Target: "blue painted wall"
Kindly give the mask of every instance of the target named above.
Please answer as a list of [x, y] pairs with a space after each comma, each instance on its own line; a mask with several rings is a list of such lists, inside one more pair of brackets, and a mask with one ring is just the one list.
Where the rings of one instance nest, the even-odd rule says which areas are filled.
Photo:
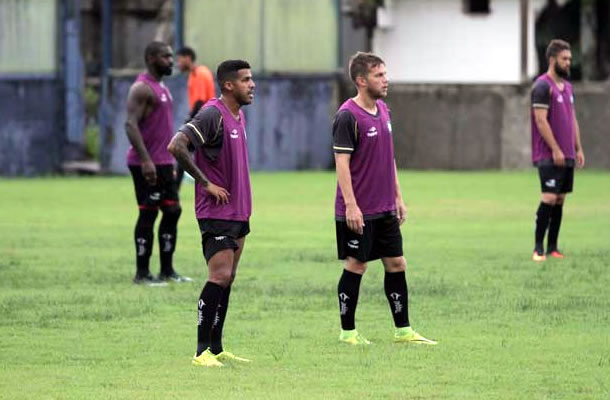
[[0, 138], [0, 175], [9, 176], [30, 176], [50, 173], [58, 170], [62, 161], [65, 131], [63, 109], [63, 90], [59, 81], [52, 78], [28, 77], [9, 79], [5, 77], [0, 80]]
[[[252, 105], [244, 107], [246, 118], [250, 165], [252, 170], [277, 170], [320, 169], [332, 166], [332, 136], [331, 131], [332, 117], [337, 109], [336, 97], [336, 77], [329, 75], [319, 76], [278, 76], [255, 79], [257, 85], [255, 99]], [[103, 168], [108, 172], [124, 174], [128, 172], [125, 163], [125, 155], [129, 146], [124, 127], [126, 116], [126, 101], [128, 90], [135, 77], [112, 77], [110, 87], [109, 118], [112, 124], [104, 140]], [[183, 124], [188, 113], [185, 76], [180, 75], [164, 81], [171, 90], [174, 102], [174, 124], [176, 130]]]

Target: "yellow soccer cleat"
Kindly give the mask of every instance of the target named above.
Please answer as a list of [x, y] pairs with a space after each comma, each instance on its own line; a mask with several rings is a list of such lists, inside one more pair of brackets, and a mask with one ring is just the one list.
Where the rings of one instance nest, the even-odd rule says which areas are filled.
[[251, 360], [237, 356], [232, 353], [227, 351], [223, 351], [215, 356], [216, 360], [220, 361], [221, 362], [227, 362], [236, 361], [240, 362], [249, 363], [253, 361]]
[[209, 367], [223, 367], [223, 364], [211, 353], [209, 349], [207, 349], [198, 356], [193, 356], [192, 364], [196, 366]]
[[339, 342], [346, 343], [352, 345], [369, 345], [372, 343], [361, 335], [355, 330], [341, 330], [341, 333], [339, 337]]
[[415, 331], [410, 327], [405, 327], [401, 328], [396, 328], [393, 341], [396, 343], [411, 343], [431, 345], [436, 345], [437, 342], [426, 338], [421, 335]]

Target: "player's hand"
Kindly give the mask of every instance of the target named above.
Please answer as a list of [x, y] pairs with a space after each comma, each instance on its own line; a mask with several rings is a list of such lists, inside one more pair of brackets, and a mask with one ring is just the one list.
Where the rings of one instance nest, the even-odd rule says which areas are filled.
[[553, 151], [552, 155], [553, 161], [555, 166], [559, 166], [561, 167], [565, 165], [565, 157], [561, 149], [556, 149], [558, 150]]
[[581, 150], [576, 151], [576, 161], [578, 168], [583, 168], [585, 164], [585, 158], [584, 153], [581, 148]]
[[397, 217], [399, 221], [399, 224], [402, 225], [406, 219], [407, 217], [407, 208], [403, 201], [401, 200], [396, 200], [396, 205]]
[[205, 188], [206, 192], [215, 197], [217, 205], [222, 204], [229, 204], [229, 198], [230, 194], [227, 190], [223, 188], [213, 184], [214, 183], [209, 182]]
[[363, 230], [364, 224], [363, 215], [361, 211], [357, 205], [351, 205], [346, 207], [346, 220], [348, 228], [353, 231], [361, 235], [363, 234]]
[[157, 177], [156, 168], [153, 162], [149, 160], [149, 161], [142, 162], [141, 167], [142, 173], [147, 183], [152, 186], [156, 185], [157, 181]]

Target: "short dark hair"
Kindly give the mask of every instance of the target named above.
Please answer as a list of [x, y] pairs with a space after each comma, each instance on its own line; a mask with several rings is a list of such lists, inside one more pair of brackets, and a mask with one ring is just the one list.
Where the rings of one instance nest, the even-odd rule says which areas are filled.
[[366, 76], [371, 68], [372, 68], [385, 63], [380, 57], [372, 53], [360, 52], [360, 51], [350, 57], [349, 62], [349, 75], [351, 80], [356, 84], [356, 78], [360, 76]]
[[251, 68], [248, 62], [243, 60], [226, 60], [219, 65], [217, 69], [217, 81], [222, 91], [224, 83], [227, 81], [234, 80], [237, 78], [237, 72], [242, 69], [249, 69]]
[[546, 50], [546, 57], [547, 61], [550, 57], [555, 57], [561, 52], [565, 50], [571, 50], [570, 44], [567, 42], [563, 40], [559, 39], [555, 39], [551, 40]]
[[165, 43], [160, 41], [153, 41], [148, 44], [145, 49], [144, 54], [145, 63], [148, 64], [148, 58], [151, 57], [155, 57], [169, 46]]
[[192, 61], [195, 61], [196, 59], [196, 54], [194, 50], [191, 47], [185, 46], [178, 50], [176, 54], [180, 56], [183, 56], [190, 57]]

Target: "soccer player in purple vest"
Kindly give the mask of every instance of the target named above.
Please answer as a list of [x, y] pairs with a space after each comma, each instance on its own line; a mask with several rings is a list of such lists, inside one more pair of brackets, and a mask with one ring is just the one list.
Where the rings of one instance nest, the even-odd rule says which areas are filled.
[[[548, 71], [536, 79], [531, 94], [532, 161], [538, 168], [541, 185], [541, 200], [536, 214], [534, 261], [544, 261], [548, 256], [560, 259], [564, 258], [558, 247], [558, 237], [561, 224], [563, 206], [567, 193], [573, 192], [574, 166], [582, 168], [586, 162], [580, 139], [579, 127], [574, 110], [574, 97], [571, 85], [568, 81], [572, 56], [569, 43], [561, 40], [552, 40], [547, 47], [546, 56], [549, 63]], [[544, 248], [544, 238], [548, 228], [548, 234], [546, 254]]]
[[406, 278], [406, 261], [403, 255], [402, 238], [400, 228], [406, 217], [407, 210], [401, 195], [394, 156], [390, 111], [382, 99], [387, 96], [388, 84], [385, 63], [375, 54], [358, 52], [349, 59], [349, 74], [357, 89], [357, 96], [346, 101], [337, 112], [333, 125], [333, 144], [338, 182], [335, 201], [336, 237], [339, 259], [345, 260], [343, 272], [338, 284], [338, 294], [341, 324], [340, 342], [356, 345], [366, 345], [371, 343], [356, 331], [355, 316], [361, 279], [367, 268], [367, 262], [381, 258], [385, 271], [384, 286], [386, 295], [395, 324], [394, 341], [400, 343], [437, 344], [432, 340], [426, 339], [411, 328], [408, 313], [408, 294]]
[[[252, 103], [255, 86], [249, 64], [241, 60], [227, 60], [220, 64], [217, 70], [217, 79], [221, 92], [220, 98], [209, 100], [190, 122], [181, 127], [170, 143], [169, 149], [183, 168], [196, 180], [195, 197], [195, 211], [201, 232], [203, 253], [208, 267], [208, 279], [203, 288], [198, 301], [197, 351], [192, 361], [194, 365], [207, 367], [222, 366], [225, 361], [250, 361], [223, 350], [222, 331], [227, 312], [232, 284], [235, 278], [240, 258], [244, 247], [246, 235], [250, 232], [249, 223], [251, 212], [251, 195], [248, 156], [244, 115], [240, 107]], [[194, 149], [194, 159], [189, 153]]]
[[[131, 145], [127, 154], [127, 163], [133, 178], [139, 211], [134, 234], [137, 268], [133, 283], [151, 286], [167, 286], [166, 281], [187, 282], [193, 280], [178, 274], [173, 267], [173, 255], [176, 245], [177, 225], [181, 212], [178, 194], [178, 185], [174, 170], [174, 159], [167, 149], [173, 133], [172, 96], [162, 80], [165, 75], [171, 75], [173, 60], [172, 50], [166, 43], [154, 41], [147, 45], [145, 52], [146, 72], [139, 75], [129, 91], [127, 102], [126, 132]], [[163, 214], [158, 230], [158, 238], [160, 250], [160, 273], [158, 278], [151, 275], [149, 269], [149, 262], [153, 247], [153, 227], [160, 208]]]

